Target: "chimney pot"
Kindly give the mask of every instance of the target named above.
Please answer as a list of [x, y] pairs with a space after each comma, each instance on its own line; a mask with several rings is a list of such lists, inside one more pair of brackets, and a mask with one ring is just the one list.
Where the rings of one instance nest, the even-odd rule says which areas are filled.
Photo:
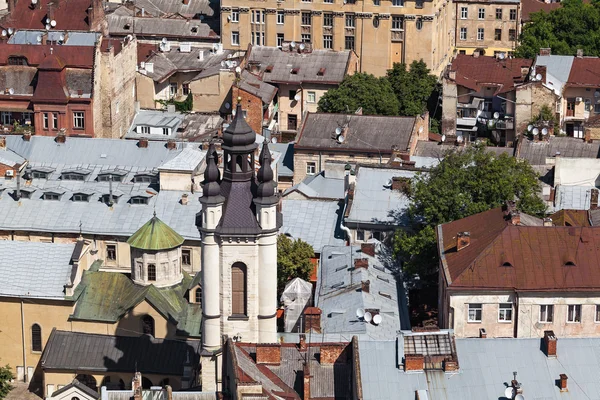
[[142, 398], [142, 377], [140, 372], [135, 372], [134, 376], [132, 380], [132, 389], [134, 393], [134, 400], [141, 400]]
[[60, 143], [61, 144], [65, 143], [66, 139], [66, 135], [60, 133], [56, 136], [55, 141], [56, 143]]
[[480, 328], [479, 330], [479, 334], [480, 338], [487, 338], [487, 333], [485, 328]]
[[368, 259], [364, 258], [359, 258], [361, 259], [355, 259], [354, 262], [354, 267], [355, 269], [360, 268], [368, 269], [368, 264], [369, 266]]
[[370, 293], [370, 280], [365, 281], [361, 282], [361, 288], [362, 292], [366, 293]]
[[256, 364], [264, 364], [279, 365], [281, 362], [281, 346], [278, 344], [256, 344]]
[[304, 312], [304, 332], [314, 331], [321, 334], [321, 316], [322, 312], [320, 308], [316, 307], [307, 307]]
[[512, 225], [520, 225], [521, 220], [519, 211], [516, 210], [511, 213], [511, 221]]
[[1, 138], [0, 136], [0, 149], [5, 149], [6, 147], [6, 137], [2, 136]]
[[424, 369], [424, 355], [420, 354], [408, 354], [410, 355], [405, 355], [404, 370], [407, 371], [423, 371]]
[[302, 351], [306, 351], [307, 347], [306, 341], [306, 337], [304, 334], [300, 334], [299, 337], [299, 350]]
[[444, 372], [453, 372], [458, 370], [459, 368], [457, 361], [451, 360], [445, 360], [443, 363], [443, 368]]
[[23, 140], [29, 142], [31, 138], [31, 133], [27, 132], [23, 134]]
[[593, 209], [598, 209], [599, 190], [597, 188], [593, 188], [592, 190], [591, 188], [591, 194], [590, 209], [595, 210]]
[[544, 331], [544, 339], [543, 337], [547, 357], [556, 357], [557, 355], [557, 338], [552, 330], [546, 330], [548, 331]]
[[373, 243], [362, 243], [361, 246], [361, 252], [372, 257], [375, 257], [375, 244]]
[[548, 217], [543, 219], [543, 226], [545, 227], [549, 227], [553, 226], [553, 219]]
[[560, 378], [559, 383], [560, 391], [563, 392], [568, 390], [567, 384], [568, 376], [565, 374], [560, 374]]
[[148, 146], [148, 139], [144, 138], [140, 138], [138, 142], [138, 147], [141, 148], [147, 148]]
[[166, 145], [167, 149], [172, 150], [178, 149], [177, 148], [177, 143], [173, 140], [169, 140]]
[[578, 58], [582, 58], [584, 54], [583, 49], [577, 49], [577, 53], [576, 53]]
[[542, 56], [550, 56], [551, 54], [551, 48], [540, 48], [539, 55]]
[[188, 195], [189, 194], [185, 193], [183, 194], [182, 195], [181, 200], [181, 204], [183, 205], [187, 205], [188, 203]]
[[461, 232], [457, 233], [457, 251], [460, 251], [470, 245], [470, 232]]
[[303, 399], [310, 399], [310, 363], [305, 363], [303, 367]]

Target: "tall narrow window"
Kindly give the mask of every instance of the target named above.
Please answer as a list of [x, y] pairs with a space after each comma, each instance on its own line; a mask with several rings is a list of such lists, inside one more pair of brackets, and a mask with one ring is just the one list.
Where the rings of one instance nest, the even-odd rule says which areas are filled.
[[332, 13], [327, 13], [323, 14], [323, 26], [326, 27], [333, 27], [334, 22], [334, 18]]
[[484, 28], [478, 28], [477, 35], [477, 40], [479, 41], [483, 41], [484, 39]]
[[49, 118], [48, 113], [43, 113], [43, 127], [44, 129], [48, 129], [49, 127]]
[[553, 322], [553, 305], [540, 305], [540, 315], [539, 322], [544, 323], [549, 323]]
[[85, 124], [84, 113], [83, 111], [79, 112], [73, 112], [73, 125], [74, 129], [84, 129]]
[[332, 49], [333, 47], [333, 36], [331, 35], [324, 35], [323, 38], [323, 47], [326, 49]]
[[468, 8], [466, 7], [461, 7], [461, 19], [467, 19], [468, 17]]
[[581, 305], [568, 305], [568, 307], [567, 322], [574, 323], [580, 323], [581, 321]]
[[285, 20], [285, 16], [283, 11], [277, 11], [277, 24], [282, 25], [284, 24]]
[[512, 20], [513, 21], [517, 19], [517, 10], [515, 9], [511, 9], [509, 15], [510, 20]]
[[480, 303], [473, 303], [468, 305], [468, 322], [481, 322], [482, 318], [482, 304]]
[[36, 324], [34, 324], [31, 329], [32, 337], [32, 351], [37, 351], [41, 352], [42, 350], [42, 344], [41, 329], [40, 325]]
[[246, 274], [247, 272], [245, 264], [238, 262], [233, 264], [231, 271], [232, 277], [232, 315], [247, 315], [246, 294], [247, 287], [246, 280]]
[[503, 14], [503, 10], [499, 8], [497, 9], [496, 10], [496, 20], [502, 20]]
[[142, 330], [143, 334], [148, 334], [153, 336], [154, 338], [155, 334], [155, 323], [154, 318], [148, 315], [146, 315], [142, 317]]
[[195, 302], [199, 304], [203, 303], [202, 302], [202, 288], [200, 287], [198, 287], [195, 292]]
[[107, 244], [106, 250], [106, 254], [107, 260], [112, 261], [116, 261], [117, 257], [116, 258], [117, 247], [116, 249], [116, 244]]
[[467, 28], [465, 27], [461, 27], [460, 30], [460, 40], [467, 40]]
[[147, 266], [148, 272], [147, 270], [148, 276], [148, 281], [156, 281], [156, 265], [154, 264], [148, 264], [148, 268]]

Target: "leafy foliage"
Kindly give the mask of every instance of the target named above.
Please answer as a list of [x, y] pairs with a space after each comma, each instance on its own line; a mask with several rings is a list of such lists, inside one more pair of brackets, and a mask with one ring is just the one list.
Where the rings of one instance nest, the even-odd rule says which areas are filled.
[[544, 121], [549, 121], [555, 125], [558, 125], [559, 121], [556, 115], [553, 111], [550, 106], [546, 105], [543, 105], [540, 109], [540, 111], [538, 115], [533, 118], [532, 122], [536, 123]]
[[12, 385], [10, 383], [14, 376], [10, 367], [7, 365], [4, 367], [0, 367], [0, 399], [4, 399], [10, 391], [12, 389]]
[[354, 113], [358, 108], [362, 107], [364, 114], [371, 115], [397, 115], [399, 104], [390, 84], [386, 78], [377, 78], [371, 74], [357, 73], [357, 74], [346, 76], [338, 88], [328, 90], [319, 100], [318, 107], [318, 112], [335, 113]]
[[293, 240], [284, 235], [279, 235], [277, 239], [277, 247], [278, 285], [278, 298], [284, 290], [286, 284], [292, 279], [298, 277], [304, 280], [308, 281], [312, 270], [311, 258], [314, 257], [314, 250], [311, 245], [299, 239]]
[[191, 92], [190, 92], [184, 101], [175, 101], [174, 99], [166, 100], [155, 100], [165, 108], [169, 105], [174, 104], [177, 112], [188, 112], [192, 111], [193, 107], [193, 96]]
[[537, 174], [528, 163], [505, 154], [498, 156], [481, 146], [474, 145], [462, 151], [450, 151], [443, 160], [427, 174], [419, 175], [411, 187], [411, 196], [412, 203], [408, 210], [408, 215], [413, 224], [410, 232], [401, 231], [396, 234], [394, 240], [394, 253], [405, 261], [404, 268], [407, 272], [425, 274], [435, 271], [438, 264], [435, 231], [437, 225], [459, 219], [500, 206], [508, 200], [517, 200], [517, 208], [528, 214], [543, 216], [546, 206], [538, 195], [540, 185]]
[[520, 43], [515, 52], [516, 57], [534, 58], [538, 53], [540, 48], [551, 48], [552, 54], [563, 55], [575, 55], [578, 48], [582, 49], [585, 55], [594, 56], [600, 56], [600, 1], [584, 2], [580, 0], [562, 0], [561, 7], [546, 13], [542, 11], [531, 14], [531, 22], [525, 26], [520, 37]]
[[423, 60], [418, 61], [414, 60], [410, 65], [408, 71], [405, 63], [394, 63], [393, 68], [387, 71], [387, 77], [399, 102], [398, 115], [409, 116], [414, 116], [422, 114], [426, 111], [429, 99], [431, 95], [438, 86], [438, 81], [435, 75], [432, 75]]

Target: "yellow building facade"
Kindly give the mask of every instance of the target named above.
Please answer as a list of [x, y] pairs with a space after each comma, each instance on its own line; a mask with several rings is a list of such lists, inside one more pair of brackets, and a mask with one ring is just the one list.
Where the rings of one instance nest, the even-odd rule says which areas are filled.
[[454, 6], [451, 2], [443, 0], [424, 1], [420, 0], [293, 0], [289, 1], [269, 0], [258, 2], [247, 0], [234, 1], [224, 0], [221, 4], [221, 36], [224, 49], [245, 49], [249, 44], [269, 46], [279, 46], [290, 41], [311, 43], [314, 49], [354, 50], [359, 58], [358, 71], [381, 76], [396, 62], [407, 62], [423, 59], [434, 74], [440, 75], [453, 53], [454, 39], [453, 18]]

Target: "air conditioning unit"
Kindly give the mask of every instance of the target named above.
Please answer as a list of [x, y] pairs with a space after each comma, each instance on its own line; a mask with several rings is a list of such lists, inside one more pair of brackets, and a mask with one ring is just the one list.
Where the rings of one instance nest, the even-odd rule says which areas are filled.
[[14, 175], [14, 170], [6, 170], [5, 176], [8, 177], [13, 177]]
[[578, 102], [578, 103], [583, 101], [582, 97], [576, 97], [576, 102]]

